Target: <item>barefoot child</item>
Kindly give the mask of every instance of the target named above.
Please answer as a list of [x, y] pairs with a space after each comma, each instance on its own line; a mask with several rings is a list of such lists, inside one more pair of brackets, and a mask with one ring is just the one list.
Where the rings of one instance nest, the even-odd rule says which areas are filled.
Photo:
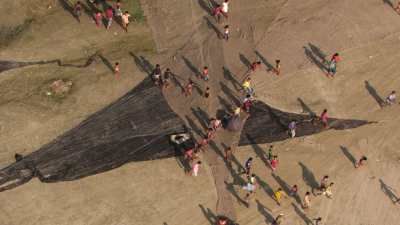
[[278, 75], [279, 76], [281, 72], [281, 62], [278, 58], [275, 62], [276, 62], [275, 72], [277, 76]]
[[306, 192], [305, 197], [304, 195], [303, 209], [307, 209], [310, 208], [311, 204], [311, 194], [310, 192]]
[[131, 16], [128, 11], [125, 11], [122, 15], [121, 17], [122, 21], [123, 29], [124, 27], [125, 32], [128, 32], [128, 26], [130, 21], [129, 20], [129, 19]]
[[229, 29], [229, 25], [228, 25], [224, 26], [223, 40], [224, 38], [227, 42], [229, 39], [229, 33], [230, 33]]
[[99, 11], [97, 11], [94, 17], [95, 21], [97, 27], [100, 27], [101, 25], [102, 17], [102, 13]]
[[328, 113], [327, 109], [324, 109], [320, 117], [321, 122], [323, 123], [323, 127], [326, 128], [330, 127], [329, 126], [328, 121]]
[[120, 69], [119, 62], [117, 62], [115, 63], [114, 72], [116, 79], [119, 79], [120, 77]]
[[364, 165], [367, 160], [367, 157], [366, 156], [362, 156], [358, 162], [356, 162], [355, 167], [356, 168], [358, 168]]
[[207, 81], [209, 80], [209, 73], [208, 68], [206, 65], [203, 69], [203, 71], [202, 75], [204, 80]]
[[277, 169], [278, 163], [278, 161], [279, 163], [278, 158], [276, 154], [271, 161], [271, 167], [272, 171], [275, 171]]
[[397, 92], [393, 91], [386, 97], [385, 102], [386, 105], [390, 105], [395, 104], [396, 98], [396, 93]]
[[195, 163], [192, 167], [191, 175], [196, 177], [198, 174], [200, 168], [201, 162], [202, 161], [197, 161], [199, 162]]
[[279, 206], [281, 205], [281, 201], [280, 201], [282, 197], [286, 197], [285, 198], [287, 197], [286, 192], [285, 194], [281, 188], [278, 188], [276, 192], [274, 193], [274, 197], [276, 201]]

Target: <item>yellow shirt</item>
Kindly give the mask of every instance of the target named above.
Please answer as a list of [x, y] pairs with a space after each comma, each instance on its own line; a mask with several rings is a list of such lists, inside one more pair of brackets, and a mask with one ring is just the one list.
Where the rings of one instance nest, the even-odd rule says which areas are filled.
[[282, 191], [276, 191], [275, 194], [274, 193], [276, 199], [279, 200], [282, 196]]
[[245, 81], [242, 86], [245, 88], [250, 88], [250, 81]]
[[235, 116], [236, 115], [239, 115], [241, 110], [240, 106], [239, 108], [238, 106], [234, 111]]

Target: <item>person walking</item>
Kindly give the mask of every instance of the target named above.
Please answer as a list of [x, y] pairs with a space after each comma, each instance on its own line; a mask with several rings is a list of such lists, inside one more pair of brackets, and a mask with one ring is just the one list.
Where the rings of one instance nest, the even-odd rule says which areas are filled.
[[276, 170], [279, 162], [278, 160], [278, 156], [276, 155], [274, 155], [273, 159], [271, 161], [271, 168], [273, 172]]
[[286, 193], [281, 189], [283, 188], [278, 188], [277, 191], [274, 192], [274, 197], [276, 201], [279, 206], [281, 205], [281, 198], [284, 197], [286, 198], [287, 197]]
[[222, 8], [221, 11], [225, 18], [228, 18], [229, 4], [229, 0], [224, 0], [222, 4]]
[[294, 120], [290, 122], [288, 126], [288, 132], [290, 137], [293, 138], [295, 137], [296, 133], [296, 120], [295, 122]]
[[242, 86], [244, 91], [245, 91], [246, 95], [248, 95], [252, 96], [254, 91], [253, 90], [251, 87], [251, 78], [249, 77], [243, 82]]
[[385, 101], [385, 105], [389, 105], [388, 106], [395, 104], [396, 100], [396, 93], [397, 92], [393, 91], [386, 97]]
[[191, 175], [196, 177], [197, 175], [198, 177], [198, 173], [202, 162], [200, 161], [196, 162], [195, 164], [193, 164], [192, 168]]
[[311, 194], [310, 192], [306, 192], [305, 197], [304, 195], [303, 209], [307, 209], [310, 208], [311, 204]]
[[268, 153], [267, 157], [269, 162], [271, 162], [273, 159], [273, 147], [275, 146], [271, 145], [270, 146], [268, 152]]
[[321, 223], [322, 219], [323, 218], [320, 217], [313, 219], [315, 221], [315, 225], [319, 225]]
[[101, 22], [103, 17], [101, 12], [99, 11], [96, 12], [94, 17], [96, 26], [99, 27], [101, 26]]
[[115, 77], [117, 80], [120, 78], [120, 67], [119, 62], [116, 62], [114, 67], [114, 71]]
[[251, 168], [253, 159], [252, 157], [249, 157], [246, 161], [244, 165], [244, 172], [248, 177], [250, 174]]
[[113, 12], [113, 8], [112, 7], [108, 7], [106, 10], [105, 15], [107, 22], [106, 29], [109, 29], [112, 23], [114, 14]]
[[252, 97], [250, 95], [246, 95], [246, 97], [243, 101], [242, 107], [245, 112], [250, 113], [250, 109], [252, 105]]
[[123, 15], [121, 14], [123, 14], [121, 9], [122, 5], [120, 1], [121, 0], [117, 0], [115, 4], [114, 3], [114, 8], [115, 16], [119, 18]]
[[329, 127], [328, 120], [328, 110], [326, 109], [325, 108], [321, 114], [320, 119], [322, 123], [324, 128], [328, 128]]
[[128, 26], [130, 22], [129, 19], [131, 16], [128, 11], [126, 11], [122, 14], [121, 18], [123, 27], [126, 33], [127, 31], [128, 33]]
[[227, 41], [229, 40], [229, 36], [230, 30], [229, 29], [229, 25], [226, 25], [224, 26], [223, 39]]
[[156, 64], [156, 66], [152, 72], [152, 78], [155, 85], [158, 86], [161, 84], [161, 76], [162, 72], [161, 68], [159, 64]]
[[327, 75], [331, 77], [332, 79], [336, 73], [337, 69], [337, 64], [340, 60], [339, 53], [334, 53], [336, 54], [332, 55], [328, 70], [328, 74]]
[[74, 6], [74, 14], [79, 23], [81, 22], [80, 19], [82, 7], [82, 5], [80, 1], [77, 1], [75, 5]]

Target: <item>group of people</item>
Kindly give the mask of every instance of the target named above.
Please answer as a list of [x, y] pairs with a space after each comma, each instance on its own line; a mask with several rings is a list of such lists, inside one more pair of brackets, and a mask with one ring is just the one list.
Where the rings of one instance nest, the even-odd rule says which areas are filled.
[[[120, 0], [117, 0], [113, 6], [108, 6], [107, 8], [103, 13], [99, 10], [98, 9], [95, 13], [94, 11], [93, 17], [94, 21], [98, 28], [102, 25], [103, 18], [105, 21], [106, 29], [110, 28], [115, 17], [119, 23], [120, 22], [125, 32], [128, 32], [128, 26], [130, 22], [130, 18], [131, 16], [128, 11], [122, 11], [122, 4]], [[82, 14], [81, 12], [82, 12], [83, 5], [81, 1], [77, 1], [73, 7], [73, 11], [74, 15], [79, 22], [81, 21], [80, 18]], [[100, 0], [91, 0], [87, 3], [90, 4], [95, 4], [97, 8], [98, 7]], [[104, 5], [105, 4], [105, 0], [103, 0]]]

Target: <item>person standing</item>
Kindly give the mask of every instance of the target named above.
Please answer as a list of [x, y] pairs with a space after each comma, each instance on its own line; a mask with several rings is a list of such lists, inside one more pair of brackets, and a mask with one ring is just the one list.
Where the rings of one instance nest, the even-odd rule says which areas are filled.
[[194, 83], [193, 81], [189, 79], [189, 83], [185, 86], [184, 91], [185, 97], [191, 96], [192, 95], [192, 91], [193, 89]]
[[249, 157], [246, 161], [244, 165], [244, 171], [245, 169], [244, 173], [248, 176], [250, 175], [251, 168], [253, 159], [252, 157]]
[[332, 79], [336, 73], [337, 68], [337, 64], [340, 60], [339, 53], [335, 53], [331, 58], [331, 59], [328, 70], [328, 77], [329, 75]]
[[161, 75], [162, 73], [161, 68], [159, 64], [156, 64], [156, 66], [152, 72], [152, 78], [155, 85], [159, 86], [161, 83]]
[[228, 18], [229, 4], [229, 0], [224, 0], [222, 4], [222, 7], [221, 11], [224, 16], [224, 17]]
[[320, 191], [324, 192], [326, 189], [328, 185], [329, 180], [329, 176], [327, 175], [325, 175], [321, 180], [319, 190], [320, 188]]
[[291, 121], [288, 126], [289, 132], [288, 132], [290, 137], [293, 138], [295, 137], [296, 133], [296, 123], [295, 121]]
[[222, 7], [218, 4], [217, 4], [213, 11], [213, 13], [214, 17], [218, 24], [219, 23], [220, 23], [222, 12]]
[[298, 187], [295, 183], [295, 185], [293, 185], [290, 191], [290, 196], [293, 196], [294, 197], [298, 195]]
[[243, 83], [242, 85], [243, 89], [244, 90], [246, 94], [252, 96], [253, 94], [253, 89], [251, 87], [251, 79], [249, 76]]
[[101, 22], [103, 17], [101, 12], [99, 11], [98, 10], [95, 14], [94, 19], [95, 17], [95, 22], [97, 27], [100, 27], [101, 26]]
[[396, 93], [397, 92], [393, 91], [386, 97], [385, 102], [386, 105], [391, 105], [395, 104], [396, 100]]
[[311, 204], [311, 194], [310, 192], [306, 192], [305, 197], [304, 195], [303, 209], [307, 209], [310, 208]]
[[322, 123], [324, 128], [328, 128], [329, 127], [328, 118], [328, 110], [326, 109], [325, 108], [321, 114], [320, 119]]
[[287, 197], [286, 193], [283, 192], [282, 188], [278, 188], [276, 192], [274, 192], [274, 197], [276, 201], [279, 206], [281, 205], [281, 198], [284, 197], [286, 198]]
[[367, 160], [367, 157], [366, 156], [362, 156], [359, 160], [359, 161], [355, 163], [355, 168], [358, 168], [364, 165], [364, 164]]
[[114, 3], [114, 8], [115, 16], [117, 17], [121, 17], [123, 13], [122, 12], [121, 8], [122, 4], [121, 4], [120, 0], [117, 0], [115, 4]]
[[123, 29], [124, 27], [125, 32], [128, 32], [128, 26], [130, 21], [129, 20], [129, 19], [131, 16], [128, 11], [125, 11], [122, 15], [121, 17], [122, 21]]
[[209, 71], [207, 66], [206, 65], [203, 69], [203, 71], [202, 75], [204, 80], [207, 81], [209, 80]]
[[196, 177], [197, 175], [198, 177], [198, 173], [201, 165], [201, 161], [196, 162], [192, 167], [192, 170], [191, 175]]
[[115, 78], [118, 79], [120, 78], [120, 67], [119, 62], [116, 62], [114, 68], [114, 70]]
[[77, 1], [74, 7], [74, 12], [75, 16], [79, 23], [80, 23], [80, 18], [81, 14], [82, 6], [80, 1]]
[[163, 88], [166, 88], [164, 89], [168, 88], [168, 87], [170, 83], [170, 78], [172, 75], [172, 74], [169, 68], [168, 67], [164, 73], [164, 78], [162, 84], [163, 82]]
[[271, 168], [273, 172], [277, 169], [278, 163], [279, 163], [277, 155], [275, 155], [271, 161]]
[[112, 23], [114, 14], [113, 13], [113, 9], [112, 7], [108, 7], [105, 13], [106, 18], [107, 22], [106, 28], [109, 29]]
[[230, 164], [232, 160], [233, 156], [233, 152], [231, 147], [227, 147], [225, 150], [225, 160]]
[[229, 29], [229, 25], [225, 25], [224, 28], [223, 39], [227, 41], [229, 40], [229, 36], [230, 30]]
[[275, 146], [271, 145], [270, 146], [268, 152], [268, 161], [271, 162], [273, 158], [273, 147]]
[[276, 62], [275, 71], [276, 75], [278, 75], [278, 77], [281, 73], [281, 61], [278, 59], [274, 61]]
[[332, 181], [325, 189], [322, 194], [331, 199], [332, 199], [333, 195], [332, 191], [332, 187], [334, 184]]
[[322, 219], [323, 218], [320, 217], [313, 219], [315, 221], [315, 225], [319, 225], [321, 223]]

